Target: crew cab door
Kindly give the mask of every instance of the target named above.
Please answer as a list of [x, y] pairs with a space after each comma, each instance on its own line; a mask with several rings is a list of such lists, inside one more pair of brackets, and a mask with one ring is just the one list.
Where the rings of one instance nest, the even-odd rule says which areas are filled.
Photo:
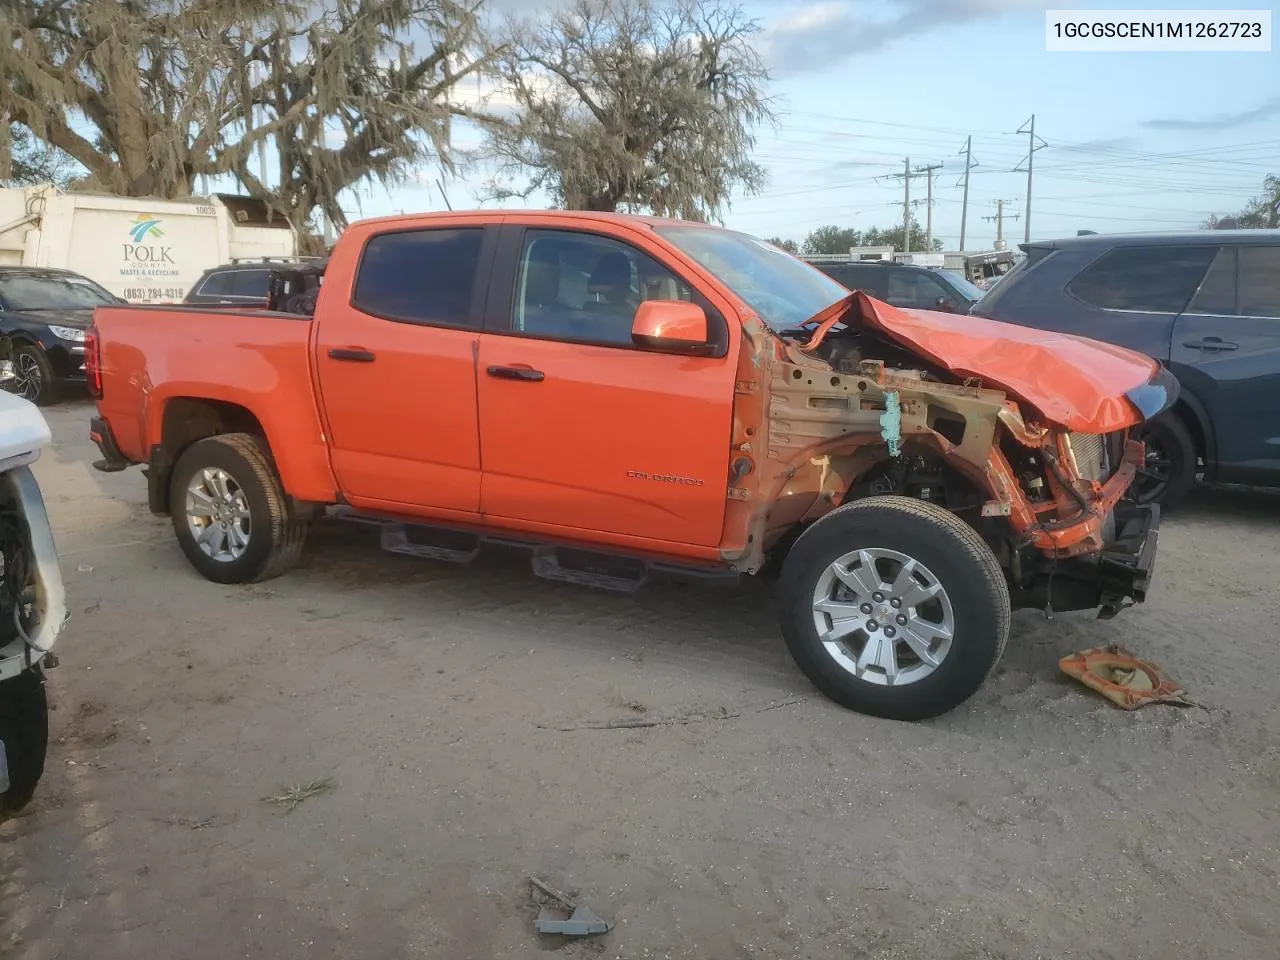
[[1215, 435], [1220, 480], [1243, 482], [1265, 481], [1280, 473], [1280, 245], [1245, 245], [1221, 249], [1185, 312], [1178, 317], [1173, 330], [1170, 354], [1171, 367], [1185, 387], [1205, 405]]
[[497, 229], [465, 220], [445, 225], [436, 220], [377, 232], [371, 227], [353, 226], [340, 246], [348, 260], [331, 259], [316, 313], [316, 366], [333, 467], [344, 495], [353, 505], [435, 515], [443, 511], [474, 515], [480, 506], [480, 463], [475, 365], [483, 299]]
[[[720, 543], [726, 502], [738, 332], [705, 294], [643, 247], [643, 239], [625, 227], [599, 223], [568, 230], [563, 219], [540, 221], [535, 217], [504, 229], [478, 360], [478, 387], [483, 475], [480, 507], [485, 516], [556, 526], [571, 531], [707, 546]], [[689, 357], [648, 351], [631, 342], [631, 324], [639, 302], [656, 299], [690, 299], [704, 307], [717, 356]]]

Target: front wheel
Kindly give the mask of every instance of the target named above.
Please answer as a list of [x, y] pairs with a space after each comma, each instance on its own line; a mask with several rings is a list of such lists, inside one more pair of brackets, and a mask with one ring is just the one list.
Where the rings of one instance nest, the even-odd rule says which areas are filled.
[[187, 559], [206, 579], [223, 584], [249, 583], [270, 579], [288, 571], [301, 554], [308, 522], [290, 518], [285, 495], [264, 440], [248, 434], [223, 434], [195, 442], [179, 457], [171, 476], [170, 511], [174, 533]]
[[782, 634], [797, 665], [822, 693], [844, 707], [870, 715], [909, 722], [946, 713], [976, 693], [998, 661], [1008, 638], [1011, 614], [1008, 587], [995, 555], [975, 531], [952, 514], [931, 504], [905, 497], [887, 496], [854, 501], [822, 517], [800, 536], [784, 562], [780, 586]]
[[0, 748], [3, 752], [0, 762], [0, 817], [17, 812], [30, 802], [44, 771], [48, 739], [48, 707], [42, 670], [38, 666], [0, 683]]
[[1159, 503], [1164, 509], [1172, 509], [1181, 503], [1194, 487], [1198, 465], [1198, 455], [1196, 443], [1189, 429], [1181, 419], [1172, 413], [1164, 413], [1134, 429], [1133, 436], [1145, 443], [1145, 463], [1139, 469], [1132, 486], [1132, 496], [1140, 504]]
[[39, 406], [49, 406], [59, 399], [60, 390], [53, 367], [43, 349], [31, 343], [25, 343], [11, 347], [12, 374], [5, 383], [5, 389]]

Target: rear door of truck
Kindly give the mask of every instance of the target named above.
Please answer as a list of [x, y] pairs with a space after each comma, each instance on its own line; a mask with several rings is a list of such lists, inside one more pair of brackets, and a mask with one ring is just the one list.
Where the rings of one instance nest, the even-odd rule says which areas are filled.
[[[479, 349], [478, 387], [483, 478], [480, 509], [486, 516], [647, 540], [708, 546], [720, 543], [725, 509], [738, 339], [727, 314], [690, 281], [646, 251], [633, 229], [618, 223], [531, 216], [509, 216], [501, 238]], [[717, 357], [690, 357], [650, 352], [632, 343], [631, 326], [638, 303], [646, 299], [690, 299], [705, 307], [712, 338], [722, 346]]]
[[423, 218], [420, 224], [402, 220], [393, 225], [357, 224], [350, 228], [330, 259], [316, 312], [314, 344], [316, 371], [335, 475], [345, 496], [354, 506], [430, 515], [475, 515], [480, 503], [480, 461], [475, 364], [483, 302], [498, 227], [464, 216], [455, 219]]

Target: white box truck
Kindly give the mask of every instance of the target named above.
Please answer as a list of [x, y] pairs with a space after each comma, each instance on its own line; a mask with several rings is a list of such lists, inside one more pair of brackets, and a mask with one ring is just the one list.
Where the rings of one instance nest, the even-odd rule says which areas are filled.
[[0, 189], [0, 265], [62, 268], [80, 273], [119, 297], [134, 303], [179, 303], [206, 269], [240, 258], [291, 257], [297, 253], [296, 237], [283, 217], [268, 218], [265, 204], [247, 197], [222, 194], [184, 200], [161, 200], [63, 192], [49, 186]]

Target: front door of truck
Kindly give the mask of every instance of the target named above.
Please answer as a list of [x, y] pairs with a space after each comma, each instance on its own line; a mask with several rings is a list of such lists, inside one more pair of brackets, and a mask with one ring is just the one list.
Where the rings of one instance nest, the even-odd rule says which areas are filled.
[[349, 296], [322, 297], [317, 312], [316, 363], [333, 467], [344, 494], [353, 505], [413, 512], [475, 514], [479, 507], [480, 473], [475, 362], [483, 298], [497, 228], [460, 224], [438, 226], [430, 222], [419, 229], [402, 226], [367, 236], [357, 264], [328, 272], [339, 275], [355, 272]]
[[[600, 224], [589, 230], [565, 229], [562, 221], [505, 228], [477, 364], [483, 475], [480, 510], [489, 516], [623, 536], [706, 546], [720, 542], [726, 500], [737, 343], [721, 313], [688, 283], [631, 241], [627, 229]], [[685, 357], [647, 351], [631, 343], [631, 324], [639, 302], [655, 299], [690, 299], [705, 307], [720, 357]]]

